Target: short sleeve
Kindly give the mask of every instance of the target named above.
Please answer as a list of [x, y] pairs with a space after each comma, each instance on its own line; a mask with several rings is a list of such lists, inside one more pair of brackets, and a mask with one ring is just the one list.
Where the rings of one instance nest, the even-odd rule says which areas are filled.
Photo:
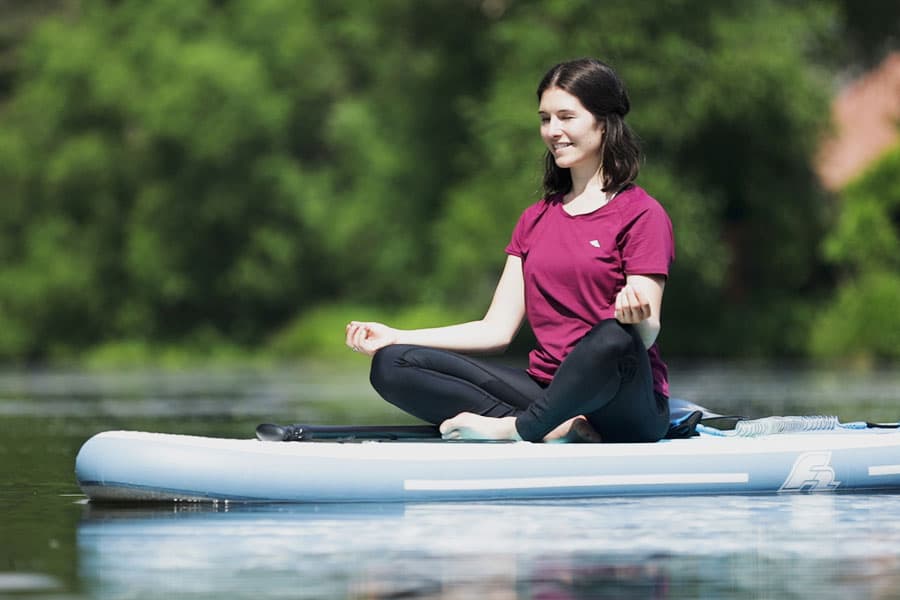
[[516, 256], [521, 258], [525, 256], [526, 253], [524, 243], [524, 230], [527, 228], [525, 224], [527, 212], [525, 212], [520, 217], [512, 232], [511, 239], [505, 250], [506, 254]]
[[521, 215], [512, 233], [510, 241], [505, 250], [507, 254], [519, 257], [525, 259], [528, 253], [530, 245], [530, 240], [536, 227], [551, 205], [551, 201], [547, 199], [540, 201], [533, 205], [528, 207]]
[[670, 267], [675, 258], [674, 235], [671, 221], [664, 208], [652, 198], [646, 197], [646, 202], [642, 202], [640, 207], [626, 218], [620, 233], [618, 243], [621, 254], [623, 270], [626, 275], [661, 275], [668, 276]]

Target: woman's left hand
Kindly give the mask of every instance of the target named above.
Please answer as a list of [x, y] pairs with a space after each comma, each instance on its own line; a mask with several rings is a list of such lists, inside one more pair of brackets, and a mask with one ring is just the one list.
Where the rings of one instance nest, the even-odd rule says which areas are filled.
[[620, 323], [627, 324], [637, 324], [649, 318], [652, 314], [650, 301], [641, 295], [636, 288], [626, 284], [618, 294], [615, 303], [615, 317]]

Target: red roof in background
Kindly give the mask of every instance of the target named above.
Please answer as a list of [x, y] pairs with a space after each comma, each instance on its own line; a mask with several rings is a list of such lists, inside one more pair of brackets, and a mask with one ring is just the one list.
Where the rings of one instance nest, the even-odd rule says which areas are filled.
[[832, 190], [838, 190], [866, 168], [886, 150], [900, 141], [900, 52], [894, 52], [887, 56], [878, 67], [859, 78], [842, 91], [832, 104], [832, 115], [834, 134], [823, 143], [817, 156], [815, 168], [824, 186]]

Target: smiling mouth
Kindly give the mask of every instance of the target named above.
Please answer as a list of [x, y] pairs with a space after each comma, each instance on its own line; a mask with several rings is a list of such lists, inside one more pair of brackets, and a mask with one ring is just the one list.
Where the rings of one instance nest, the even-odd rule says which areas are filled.
[[563, 143], [559, 144], [553, 144], [552, 147], [552, 151], [556, 151], [572, 146], [572, 144], [570, 143]]

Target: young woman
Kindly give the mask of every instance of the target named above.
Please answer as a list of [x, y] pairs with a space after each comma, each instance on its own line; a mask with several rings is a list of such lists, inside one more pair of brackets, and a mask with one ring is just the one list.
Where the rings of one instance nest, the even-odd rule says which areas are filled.
[[[669, 418], [667, 371], [656, 346], [663, 292], [675, 250], [671, 222], [661, 205], [633, 183], [639, 171], [640, 153], [635, 137], [623, 120], [631, 107], [623, 84], [610, 66], [590, 58], [556, 64], [544, 77], [537, 90], [541, 136], [547, 148], [544, 182], [545, 197], [522, 213], [506, 249], [507, 260], [488, 311], [481, 320], [431, 329], [399, 330], [380, 323], [353, 321], [346, 326], [346, 344], [354, 350], [372, 355], [371, 380], [373, 387], [388, 401], [415, 416], [437, 425], [447, 439], [573, 440], [617, 442], [653, 442], [665, 436]], [[495, 364], [463, 354], [505, 350], [526, 317], [537, 339], [526, 370]]]

